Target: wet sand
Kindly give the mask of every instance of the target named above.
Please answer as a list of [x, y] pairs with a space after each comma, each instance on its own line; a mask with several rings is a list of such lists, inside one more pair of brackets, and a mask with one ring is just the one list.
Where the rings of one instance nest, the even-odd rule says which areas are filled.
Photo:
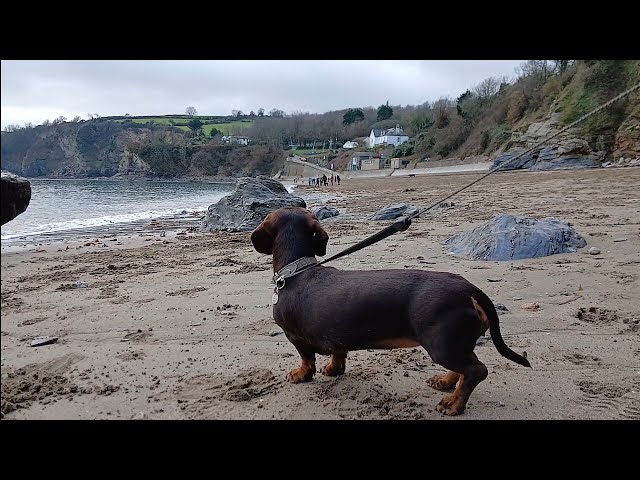
[[[346, 375], [333, 378], [317, 375], [311, 383], [295, 385], [285, 382], [286, 373], [299, 365], [299, 356], [272, 320], [271, 305], [271, 258], [254, 252], [247, 233], [205, 234], [150, 224], [133, 235], [33, 246], [2, 252], [2, 411], [6, 419], [451, 419], [434, 411], [443, 394], [427, 386], [426, 379], [445, 370], [434, 364], [421, 348], [349, 352]], [[463, 275], [509, 309], [499, 317], [505, 343], [518, 352], [526, 351], [534, 369], [525, 369], [500, 356], [490, 340], [476, 347], [476, 355], [489, 367], [489, 377], [476, 388], [463, 415], [452, 419], [640, 419], [640, 234], [640, 167], [576, 171], [498, 173], [452, 199], [453, 206], [436, 208], [406, 231], [336, 262], [333, 266], [346, 269], [415, 268], [448, 271]], [[326, 201], [346, 214], [324, 223], [330, 238], [326, 255], [332, 255], [390, 223], [367, 221], [365, 216], [388, 204], [402, 201], [425, 206], [478, 177], [471, 174], [354, 179], [329, 188], [297, 187], [312, 205]], [[474, 261], [449, 255], [440, 242], [455, 232], [470, 228], [499, 213], [544, 217], [555, 216], [571, 223], [589, 244], [577, 252], [527, 260], [496, 262]], [[37, 336], [59, 336], [55, 344], [30, 348], [30, 341]], [[522, 304], [538, 302], [537, 311], [521, 309]], [[586, 253], [592, 245], [602, 250], [598, 256]], [[319, 367], [327, 358], [318, 356]]]

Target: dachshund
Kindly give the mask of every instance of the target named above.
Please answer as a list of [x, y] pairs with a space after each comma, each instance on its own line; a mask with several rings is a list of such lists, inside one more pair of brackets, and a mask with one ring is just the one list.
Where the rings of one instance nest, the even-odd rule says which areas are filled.
[[428, 385], [439, 390], [455, 390], [440, 401], [435, 409], [446, 415], [462, 414], [472, 392], [488, 375], [487, 367], [474, 354], [477, 339], [489, 330], [496, 349], [504, 357], [523, 366], [531, 367], [525, 352], [521, 356], [510, 349], [503, 341], [499, 327], [499, 319], [493, 303], [483, 291], [460, 276], [452, 273], [404, 269], [370, 270], [344, 270], [318, 265], [315, 256], [325, 256], [329, 237], [313, 213], [302, 207], [286, 207], [271, 212], [251, 234], [251, 240], [256, 252], [273, 256], [274, 281], [273, 312], [275, 322], [280, 326], [301, 357], [301, 366], [288, 373], [287, 380], [293, 383], [310, 382], [316, 372], [315, 354], [330, 355], [330, 360], [319, 372], [324, 375], [335, 376], [345, 373], [347, 353], [354, 350], [408, 348], [422, 345], [433, 361], [449, 371], [429, 378]]

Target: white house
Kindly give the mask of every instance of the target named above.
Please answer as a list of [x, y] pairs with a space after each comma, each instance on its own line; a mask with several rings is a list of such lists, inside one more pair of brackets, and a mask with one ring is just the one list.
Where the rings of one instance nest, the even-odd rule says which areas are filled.
[[383, 144], [397, 146], [409, 140], [409, 136], [405, 134], [398, 124], [396, 127], [385, 130], [377, 129], [372, 129], [369, 136], [368, 142], [369, 148]]
[[359, 145], [357, 141], [346, 141], [342, 147], [343, 148], [348, 149], [352, 149], [358, 147], [358, 145]]
[[224, 136], [222, 141], [230, 141], [228, 142], [237, 143], [243, 145], [247, 145], [250, 141], [249, 137], [243, 136], [234, 136], [232, 135], [227, 137], [226, 136], [227, 140], [224, 140]]

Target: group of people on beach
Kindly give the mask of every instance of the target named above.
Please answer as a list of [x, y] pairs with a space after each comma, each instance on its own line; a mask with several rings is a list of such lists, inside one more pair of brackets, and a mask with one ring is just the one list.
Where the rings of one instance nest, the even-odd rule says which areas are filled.
[[333, 174], [328, 177], [324, 174], [320, 177], [313, 178], [311, 177], [308, 178], [308, 184], [314, 186], [328, 186], [329, 182], [333, 186], [335, 181], [339, 186], [341, 179], [338, 174], [334, 175]]
[[[324, 174], [320, 177], [308, 177], [308, 185], [313, 186], [328, 186], [329, 184], [333, 186], [335, 181], [339, 186], [342, 178], [337, 174], [333, 175], [333, 174], [328, 177]], [[304, 181], [302, 178], [294, 177], [293, 182], [297, 184], [299, 182], [303, 183]]]

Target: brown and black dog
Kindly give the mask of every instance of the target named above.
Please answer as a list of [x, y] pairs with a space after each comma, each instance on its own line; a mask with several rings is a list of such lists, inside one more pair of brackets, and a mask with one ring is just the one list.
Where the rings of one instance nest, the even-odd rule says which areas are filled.
[[[439, 390], [455, 390], [452, 394], [443, 398], [437, 406], [438, 411], [448, 415], [461, 414], [476, 386], [487, 377], [488, 371], [473, 352], [477, 339], [489, 329], [494, 344], [501, 355], [521, 365], [530, 367], [528, 360], [510, 349], [501, 338], [498, 316], [491, 300], [480, 289], [456, 274], [415, 270], [343, 271], [332, 267], [316, 266], [287, 279], [273, 307], [274, 318], [301, 356], [302, 365], [288, 373], [287, 379], [293, 383], [310, 381], [316, 371], [315, 354], [332, 355], [329, 363], [320, 370], [323, 375], [333, 376], [344, 374], [347, 352], [365, 349], [387, 349], [423, 346], [433, 361], [448, 369], [446, 373], [432, 377], [427, 384]], [[280, 208], [269, 214], [251, 234], [252, 243], [259, 253], [272, 254], [274, 272], [301, 258], [325, 255], [329, 237], [313, 213], [303, 208]]]

